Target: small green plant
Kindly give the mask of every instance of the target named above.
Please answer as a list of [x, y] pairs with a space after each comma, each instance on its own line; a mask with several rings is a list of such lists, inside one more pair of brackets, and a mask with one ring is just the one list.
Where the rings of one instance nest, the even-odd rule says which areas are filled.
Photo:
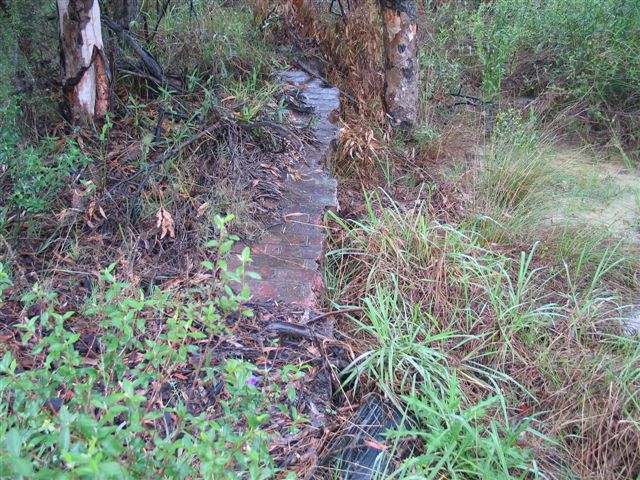
[[7, 271], [5, 265], [0, 261], [0, 304], [3, 299], [3, 292], [12, 286], [12, 282], [8, 272]]
[[[259, 77], [260, 67], [253, 67], [250, 75], [239, 81], [231, 81], [225, 88], [225, 97], [233, 99], [234, 103], [238, 104], [240, 108], [237, 114], [240, 120], [247, 122], [253, 121], [258, 117], [264, 114], [273, 103], [274, 95], [279, 88], [277, 83], [269, 83], [259, 81]], [[276, 113], [282, 110], [282, 103], [276, 109]]]
[[8, 194], [12, 206], [16, 209], [29, 213], [38, 213], [51, 211], [55, 206], [56, 194], [73, 173], [77, 173], [82, 168], [89, 164], [89, 160], [81, 151], [77, 144], [71, 139], [67, 140], [62, 148], [58, 147], [56, 138], [44, 138], [33, 144], [24, 143], [21, 138], [17, 124], [18, 111], [11, 107], [0, 109], [0, 115], [5, 115], [5, 119], [0, 125], [0, 166], [11, 181]]
[[[208, 246], [217, 254], [215, 262], [205, 262], [205, 268], [211, 269], [218, 279], [210, 289], [179, 296], [157, 290], [145, 293], [118, 279], [114, 264], [103, 270], [96, 290], [82, 312], [61, 311], [55, 296], [37, 287], [23, 298], [24, 304], [37, 303], [47, 308], [21, 325], [24, 347], [31, 350], [32, 365], [25, 369], [9, 351], [0, 362], [0, 476], [15, 478], [181, 478], [262, 479], [273, 478], [276, 470], [268, 450], [270, 437], [263, 428], [271, 413], [271, 407], [289, 410], [289, 406], [280, 406], [282, 389], [271, 380], [271, 375], [292, 379], [301, 374], [298, 366], [279, 372], [260, 371], [256, 366], [239, 359], [214, 362], [215, 339], [228, 331], [229, 320], [240, 321], [253, 313], [242, 305], [250, 293], [243, 285], [236, 294], [232, 287], [246, 277], [245, 264], [251, 260], [247, 249], [243, 252], [241, 265], [236, 270], [230, 270], [224, 258], [234, 243], [225, 226], [232, 219], [217, 217], [216, 222], [219, 234]], [[81, 354], [81, 338], [72, 325], [80, 318], [97, 326], [94, 346]], [[205, 408], [197, 407], [198, 392], [203, 392], [208, 400]], [[8, 280], [0, 266], [0, 284], [6, 285]], [[295, 390], [286, 394], [291, 403], [295, 398]], [[188, 379], [183, 373], [191, 369]]]
[[401, 396], [411, 420], [396, 432], [389, 433], [387, 437], [397, 439], [419, 439], [421, 447], [419, 453], [403, 461], [400, 466], [390, 477], [405, 479], [426, 479], [449, 478], [482, 479], [541, 478], [531, 458], [531, 452], [518, 443], [523, 435], [537, 435], [525, 422], [515, 425], [503, 424], [489, 415], [501, 400], [496, 396], [474, 405], [468, 406], [456, 378], [452, 376], [446, 391], [442, 392], [425, 385], [410, 395]]

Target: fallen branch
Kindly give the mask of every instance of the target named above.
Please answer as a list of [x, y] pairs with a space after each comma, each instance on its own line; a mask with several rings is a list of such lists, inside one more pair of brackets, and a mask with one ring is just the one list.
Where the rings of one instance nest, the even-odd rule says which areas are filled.
[[158, 144], [159, 143], [160, 143], [162, 131], [162, 126], [164, 119], [165, 115], [165, 111], [162, 107], [159, 113], [158, 118], [154, 134], [154, 143]]
[[169, 85], [175, 88], [180, 88], [180, 82], [173, 78], [168, 77], [165, 73], [164, 70], [157, 60], [144, 48], [122, 27], [116, 22], [107, 16], [103, 16], [103, 19], [108, 28], [114, 32], [120, 40], [127, 44], [135, 53], [139, 57], [146, 72], [141, 72], [137, 71], [130, 65], [126, 65], [122, 70], [123, 72], [144, 78], [152, 81], [160, 85]]
[[481, 106], [488, 105], [493, 105], [495, 101], [487, 101], [479, 97], [462, 94], [462, 86], [460, 86], [458, 92], [450, 92], [446, 95], [456, 98], [460, 98], [464, 99], [464, 102], [457, 102], [452, 106], [465, 105], [478, 106], [483, 105]]
[[[167, 150], [145, 169], [139, 171], [117, 183], [109, 189], [110, 193], [122, 185], [131, 182], [142, 175], [146, 176], [136, 189], [136, 193], [139, 193], [146, 184], [151, 173], [170, 159], [176, 156], [183, 150], [204, 137], [219, 128], [224, 119], [219, 116], [219, 120], [193, 135], [180, 144], [172, 147]], [[296, 135], [284, 126], [276, 122], [268, 121], [259, 121], [251, 123], [235, 121], [238, 126], [246, 130], [251, 130], [257, 128], [268, 128], [280, 131], [283, 136], [295, 140], [300, 148], [302, 147], [302, 142]]]
[[[184, 142], [167, 150], [144, 170], [141, 170], [122, 180], [110, 188], [110, 192], [124, 184], [132, 181], [144, 174], [147, 174], [147, 178], [150, 173], [186, 148], [206, 135], [211, 133], [219, 127], [221, 123], [217, 122], [190, 137]], [[137, 190], [137, 191], [141, 190], [140, 185]]]

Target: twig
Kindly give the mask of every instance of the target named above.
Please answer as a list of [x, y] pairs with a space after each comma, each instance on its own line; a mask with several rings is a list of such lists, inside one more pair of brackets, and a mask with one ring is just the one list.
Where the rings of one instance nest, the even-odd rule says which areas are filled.
[[328, 312], [326, 312], [318, 315], [308, 320], [306, 323], [311, 323], [325, 318], [331, 316], [342, 314], [355, 312], [364, 310], [362, 307], [350, 307], [342, 309]]
[[159, 26], [167, 11], [169, 4], [171, 0], [165, 0], [162, 6], [162, 10], [159, 14], [158, 19], [154, 28], [153, 32], [148, 40], [148, 42], [153, 41], [157, 33]]
[[154, 140], [156, 144], [160, 143], [161, 136], [162, 130], [162, 126], [165, 114], [165, 112], [164, 108], [162, 108], [159, 113], [158, 120], [155, 131]]
[[457, 98], [461, 98], [467, 101], [465, 102], [458, 102], [453, 106], [460, 105], [467, 105], [478, 106], [478, 104], [487, 105], [493, 104], [495, 102], [491, 101], [486, 101], [479, 97], [462, 94], [462, 85], [460, 85], [457, 92], [450, 92], [446, 95]]
[[109, 190], [112, 191], [120, 186], [133, 180], [141, 175], [146, 173], [148, 174], [171, 158], [177, 155], [181, 151], [200, 139], [207, 134], [212, 132], [220, 126], [220, 122], [217, 122], [190, 137], [184, 142], [167, 150], [158, 158], [145, 170], [140, 170], [129, 177], [120, 181]]
[[130, 46], [141, 60], [150, 75], [155, 78], [156, 82], [162, 84], [167, 84], [168, 82], [162, 68], [155, 58], [145, 49], [141, 46], [136, 41], [129, 33], [113, 20], [107, 16], [103, 16], [104, 21], [108, 28], [115, 32], [119, 38]]
[[151, 75], [147, 73], [132, 69], [133, 65], [128, 64], [126, 67], [122, 66], [116, 67], [119, 72], [141, 78], [152, 82], [157, 84], [161, 84], [158, 79]]

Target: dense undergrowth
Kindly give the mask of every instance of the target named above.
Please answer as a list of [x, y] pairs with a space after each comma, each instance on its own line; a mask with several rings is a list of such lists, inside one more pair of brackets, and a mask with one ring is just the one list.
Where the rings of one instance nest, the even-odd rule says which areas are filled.
[[428, 168], [432, 161], [452, 160], [460, 151], [456, 148], [469, 139], [470, 134], [460, 135], [459, 129], [473, 129], [473, 125], [459, 123], [456, 113], [471, 105], [484, 115], [480, 120], [490, 131], [496, 110], [522, 104], [534, 109], [541, 124], [552, 124], [553, 128], [582, 137], [583, 141], [608, 147], [618, 152], [622, 149], [630, 161], [637, 165], [640, 132], [638, 123], [640, 68], [637, 57], [631, 53], [638, 49], [640, 6], [634, 1], [604, 1], [586, 0], [537, 2], [532, 0], [485, 2], [459, 0], [450, 2], [429, 1], [421, 3], [418, 12], [418, 32], [420, 75], [420, 120], [413, 135], [419, 147], [414, 155], [406, 155], [403, 147], [388, 143], [389, 135], [382, 113], [382, 65], [380, 23], [375, 3], [367, 1], [353, 2], [347, 16], [328, 15], [322, 4], [307, 3], [293, 12], [285, 9], [288, 28], [298, 32], [292, 38], [302, 49], [311, 47], [327, 62], [327, 76], [354, 99], [343, 106], [344, 127], [336, 165], [338, 173], [365, 181], [388, 181], [391, 170], [396, 176], [405, 169]]
[[[79, 312], [65, 310], [58, 302], [56, 293], [37, 283], [21, 298], [26, 308], [36, 306], [40, 312], [20, 325], [22, 346], [9, 345], [0, 362], [0, 434], [3, 443], [0, 455], [0, 475], [6, 478], [148, 478], [152, 475], [162, 478], [272, 478], [276, 470], [267, 448], [268, 434], [262, 429], [269, 416], [268, 404], [281, 402], [282, 389], [274, 382], [257, 388], [256, 366], [237, 358], [216, 363], [211, 337], [224, 335], [233, 324], [252, 314], [242, 306], [250, 294], [246, 288], [238, 295], [231, 294], [230, 286], [244, 283], [244, 264], [232, 272], [221, 257], [215, 264], [207, 263], [219, 281], [206, 288], [184, 292], [155, 289], [149, 294], [117, 279], [116, 263], [102, 271], [96, 287]], [[225, 219], [216, 219], [222, 234], [210, 244], [223, 254], [233, 241], [225, 232]], [[8, 300], [13, 284], [0, 263], [0, 301]], [[80, 333], [82, 322], [92, 326], [92, 334]], [[292, 371], [281, 374], [294, 377]], [[251, 260], [247, 249], [245, 261]]]
[[[480, 417], [471, 422], [471, 432], [483, 424], [480, 444], [486, 442], [494, 447], [470, 459], [462, 450], [453, 459], [438, 463], [433, 449], [449, 447], [448, 443], [423, 444], [428, 456], [408, 459], [400, 468], [400, 478], [419, 478], [418, 471], [425, 475], [454, 475], [459, 468], [472, 478], [487, 478], [535, 469], [554, 478], [582, 477], [631, 478], [637, 476], [637, 450], [640, 440], [637, 375], [640, 362], [637, 338], [626, 336], [624, 321], [630, 287], [619, 285], [628, 282], [638, 264], [627, 267], [619, 245], [594, 247], [586, 242], [575, 258], [563, 257], [550, 242], [537, 243], [520, 253], [508, 244], [488, 244], [478, 231], [460, 224], [442, 223], [421, 206], [400, 204], [374, 196], [367, 200], [369, 215], [356, 221], [337, 220], [340, 233], [335, 239], [336, 249], [328, 253], [328, 290], [336, 304], [361, 304], [365, 311], [352, 325], [362, 352], [347, 369], [347, 383], [361, 389], [380, 388], [393, 398], [403, 399], [419, 430], [428, 432], [454, 414], [458, 405], [441, 404], [453, 388], [463, 405], [494, 404], [491, 416], [504, 431], [494, 436]], [[521, 463], [490, 466], [496, 455], [515, 455]], [[476, 468], [463, 467], [470, 461]], [[434, 415], [421, 418], [425, 411]]]
[[[177, 86], [151, 84], [133, 73], [116, 75], [113, 110], [106, 121], [89, 130], [68, 129], [53, 106], [59, 102], [52, 5], [38, 5], [29, 19], [17, 1], [2, 2], [0, 43], [8, 53], [0, 71], [0, 314], [3, 318], [0, 369], [0, 475], [27, 478], [284, 478], [269, 447], [276, 435], [267, 423], [280, 411], [293, 430], [307, 421], [296, 411], [294, 382], [305, 368], [300, 365], [259, 373], [254, 363], [233, 358], [208, 362], [219, 341], [249, 319], [243, 267], [230, 271], [224, 258], [233, 244], [228, 230], [252, 237], [271, 219], [278, 190], [274, 169], [287, 174], [289, 138], [270, 126], [283, 120], [284, 100], [273, 71], [284, 66], [291, 43], [303, 55], [325, 61], [324, 75], [342, 89], [341, 132], [333, 167], [341, 181], [343, 212], [328, 219], [332, 234], [323, 270], [329, 306], [358, 305], [364, 310], [337, 325], [352, 340], [353, 360], [341, 373], [340, 400], [358, 401], [369, 391], [382, 392], [409, 420], [382, 446], [395, 456], [390, 478], [638, 478], [640, 471], [640, 343], [626, 322], [638, 304], [638, 225], [620, 230], [572, 216], [566, 207], [572, 200], [603, 202], [612, 195], [607, 186], [559, 163], [555, 147], [575, 133], [601, 156], [614, 149], [630, 172], [638, 165], [640, 9], [633, 0], [428, 1], [419, 3], [420, 121], [413, 132], [394, 132], [387, 125], [382, 106], [382, 57], [377, 1], [353, 0], [343, 16], [322, 2], [258, 2], [254, 5], [217, 2], [184, 2], [166, 9], [145, 8], [130, 30], [173, 76]], [[131, 52], [108, 35], [109, 47], [130, 62]], [[413, 450], [393, 448], [409, 439]]]
[[[206, 2], [147, 4], [130, 25], [129, 34], [155, 56], [172, 82], [158, 85], [136, 67], [135, 54], [102, 27], [115, 70], [112, 107], [106, 119], [84, 129], [69, 127], [56, 108], [61, 100], [54, 2], [32, 2], [31, 12], [23, 2], [11, 1], [0, 4], [0, 44], [6, 53], [0, 66], [0, 373], [0, 478], [272, 478], [280, 471], [270, 450], [267, 425], [277, 414], [291, 420], [291, 429], [306, 420], [296, 412], [294, 383], [303, 366], [282, 364], [269, 373], [238, 355], [220, 355], [220, 345], [252, 317], [243, 266], [230, 270], [226, 260], [237, 233], [253, 237], [272, 216], [280, 177], [290, 162], [291, 143], [305, 134], [288, 129], [283, 119], [283, 99], [274, 72], [287, 60], [253, 23], [251, 6]], [[248, 250], [242, 254], [243, 264], [251, 261]]]
[[[273, 173], [286, 168], [290, 158], [276, 153], [285, 151], [294, 134], [284, 127], [274, 130], [269, 127], [283, 120], [284, 104], [273, 74], [283, 60], [254, 25], [250, 7], [213, 5], [213, 15], [207, 5], [173, 5], [166, 11], [144, 10], [130, 32], [152, 52], [173, 80], [172, 85], [160, 85], [136, 74], [127, 45], [119, 45], [116, 38], [105, 33], [110, 50], [116, 52], [113, 108], [106, 119], [91, 130], [67, 130], [53, 108], [35, 108], [38, 101], [50, 107], [60, 101], [60, 91], [55, 85], [57, 62], [42, 62], [50, 53], [42, 45], [55, 45], [56, 27], [52, 9], [43, 7], [35, 11], [43, 26], [38, 35], [17, 45], [13, 36], [31, 28], [20, 23], [23, 11], [11, 2], [12, 16], [2, 17], [10, 61], [3, 64], [2, 106], [0, 159], [3, 169], [0, 187], [4, 200], [0, 208], [0, 234], [10, 241], [22, 237], [38, 253], [39, 261], [59, 254], [80, 269], [102, 268], [118, 255], [130, 259], [136, 277], [156, 277], [158, 264], [170, 276], [200, 263], [187, 258], [191, 252], [206, 256], [206, 239], [215, 232], [214, 216], [234, 214], [232, 229], [249, 237], [257, 235], [265, 222], [270, 222], [280, 189]], [[87, 229], [100, 233], [98, 244], [88, 240]], [[136, 261], [144, 256], [157, 258], [152, 263]], [[12, 85], [16, 77], [25, 85]]]
[[513, 2], [507, 0], [488, 3], [464, 2], [446, 2], [425, 11], [425, 27], [422, 32], [427, 47], [420, 53], [424, 69], [425, 94], [437, 95], [462, 90], [470, 93], [478, 85], [484, 100], [505, 105], [522, 96], [539, 111], [556, 118], [562, 111], [570, 112], [566, 119], [566, 128], [581, 131], [593, 141], [625, 144], [631, 156], [637, 159], [639, 134], [637, 119], [639, 104], [637, 88], [640, 83], [640, 63], [632, 52], [640, 48], [637, 32], [640, 21], [640, 6], [634, 1], [525, 1]]
[[[392, 132], [379, 116], [380, 89], [359, 89], [358, 84], [376, 84], [382, 64], [353, 58], [350, 52], [380, 52], [379, 23], [373, 2], [354, 2], [346, 18], [327, 16], [321, 7], [297, 9], [300, 26], [291, 25], [295, 32], [320, 43], [317, 53], [327, 61], [327, 76], [359, 101], [342, 103], [343, 130], [334, 161], [337, 174], [341, 175], [345, 212], [328, 220], [335, 233], [325, 266], [328, 301], [333, 306], [360, 305], [364, 312], [341, 325], [354, 336], [356, 358], [345, 371], [345, 387], [357, 392], [382, 391], [412, 420], [402, 439], [418, 439], [418, 447], [409, 457], [399, 448], [394, 478], [635, 478], [640, 474], [638, 404], [640, 362], [638, 338], [626, 325], [638, 302], [638, 241], [634, 223], [620, 230], [574, 214], [567, 205], [607, 202], [606, 181], [588, 181], [586, 171], [571, 169], [558, 160], [558, 146], [578, 137], [604, 158], [608, 148], [622, 153], [620, 162], [633, 172], [637, 162], [638, 63], [629, 53], [637, 48], [640, 9], [635, 2], [584, 2], [427, 2], [419, 7], [419, 58], [421, 73], [420, 121], [410, 136]], [[361, 193], [364, 204], [351, 201]]]

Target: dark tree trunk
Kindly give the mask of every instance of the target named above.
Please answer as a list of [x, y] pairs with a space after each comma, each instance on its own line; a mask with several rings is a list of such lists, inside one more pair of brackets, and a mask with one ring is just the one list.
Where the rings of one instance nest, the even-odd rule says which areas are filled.
[[63, 85], [68, 113], [72, 123], [83, 123], [105, 115], [108, 109], [110, 76], [103, 45], [98, 0], [57, 0], [60, 36], [62, 65], [64, 70], [64, 80]]
[[138, 16], [140, 8], [140, 0], [109, 0], [107, 3], [108, 11], [111, 17], [123, 28], [128, 29], [131, 21], [136, 19]]
[[381, 0], [384, 31], [385, 69], [385, 90], [384, 94], [386, 111], [391, 118], [394, 125], [403, 128], [409, 128], [415, 125], [417, 118], [418, 88], [417, 73], [417, 13], [415, 0]]

